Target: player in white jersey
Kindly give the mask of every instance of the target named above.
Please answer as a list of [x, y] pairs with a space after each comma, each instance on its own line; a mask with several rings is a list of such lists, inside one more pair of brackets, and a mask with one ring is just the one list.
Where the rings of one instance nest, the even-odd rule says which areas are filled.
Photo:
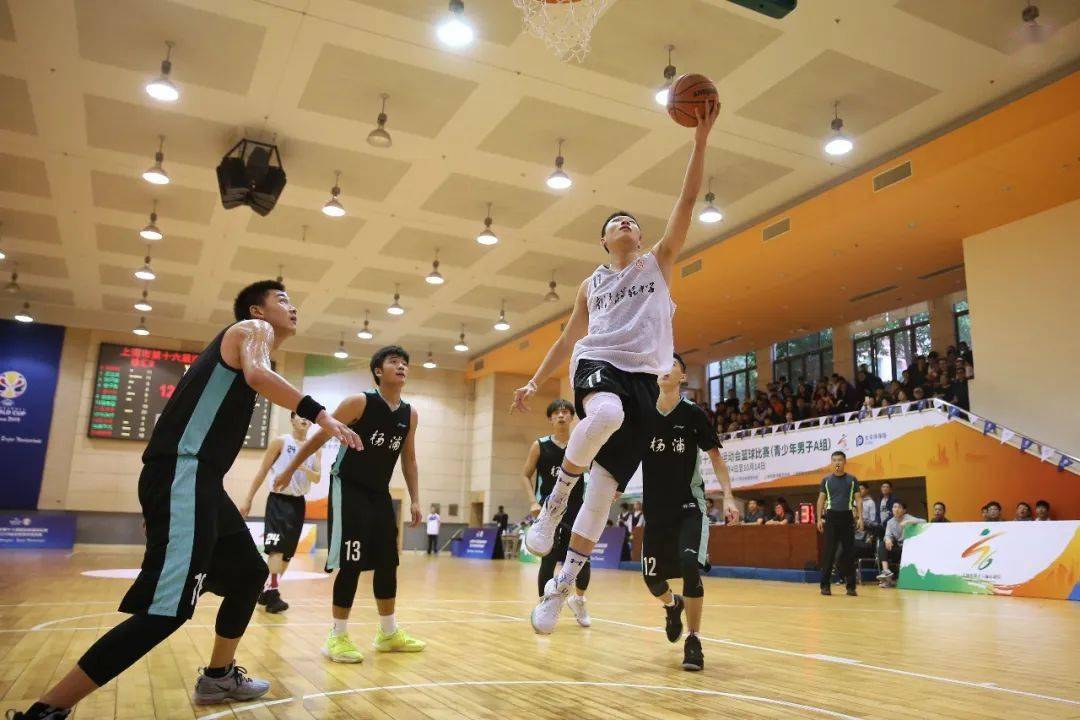
[[579, 287], [571, 317], [531, 380], [516, 392], [511, 410], [528, 411], [528, 401], [559, 366], [570, 359], [579, 424], [571, 432], [556, 484], [524, 539], [530, 552], [543, 556], [551, 552], [556, 530], [565, 511], [570, 491], [591, 465], [590, 478], [561, 570], [545, 587], [545, 593], [530, 617], [536, 633], [551, 634], [570, 591], [605, 526], [612, 503], [618, 498], [641, 462], [648, 443], [647, 432], [659, 392], [657, 378], [670, 371], [673, 353], [672, 318], [675, 308], [669, 292], [672, 267], [685, 242], [696, 200], [702, 185], [707, 140], [718, 113], [720, 103], [709, 103], [698, 110], [693, 149], [679, 196], [660, 241], [643, 252], [641, 231], [634, 216], [621, 211], [612, 214], [601, 228], [601, 244], [610, 256], [608, 264], [599, 266]]
[[[284, 573], [296, 550], [305, 517], [306, 503], [304, 497], [312, 484], [320, 481], [320, 463], [317, 453], [307, 459], [285, 484], [274, 484], [267, 498], [264, 520], [264, 551], [267, 555], [270, 573], [267, 584], [257, 601], [271, 613], [281, 613], [290, 606], [281, 598], [278, 584], [280, 576]], [[239, 510], [245, 518], [250, 510], [253, 498], [269, 472], [271, 478], [278, 478], [296, 454], [300, 445], [306, 440], [311, 422], [291, 412], [292, 433], [280, 436], [269, 443], [260, 467]]]

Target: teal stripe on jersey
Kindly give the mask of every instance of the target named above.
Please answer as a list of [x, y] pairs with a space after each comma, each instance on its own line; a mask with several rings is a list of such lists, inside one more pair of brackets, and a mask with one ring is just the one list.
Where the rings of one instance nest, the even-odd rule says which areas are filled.
[[164, 563], [156, 584], [154, 597], [148, 612], [153, 615], [177, 616], [182, 594], [188, 578], [194, 541], [196, 490], [196, 477], [198, 469], [197, 455], [204, 441], [226, 395], [237, 375], [219, 363], [215, 367], [180, 438], [175, 472], [170, 491], [170, 507], [169, 536]]
[[710, 523], [704, 512], [701, 517], [701, 533], [698, 552], [698, 563], [703, 566], [707, 563], [708, 557], [708, 544], [710, 532]]
[[339, 445], [339, 450], [331, 469], [330, 474], [334, 475], [338, 474], [341, 463], [348, 448], [346, 444], [343, 443]]
[[[331, 514], [332, 529], [326, 565], [327, 570], [338, 569], [340, 562], [340, 556], [342, 541], [342, 516], [341, 481], [336, 472], [331, 475], [330, 501], [332, 509]], [[346, 446], [342, 445], [343, 451]]]
[[702, 514], [701, 521], [701, 533], [698, 551], [698, 561], [701, 566], [707, 563], [709, 528], [709, 522], [705, 513], [706, 503], [704, 495], [704, 484], [700, 469], [701, 457], [699, 452], [696, 457], [691, 484], [692, 493]]

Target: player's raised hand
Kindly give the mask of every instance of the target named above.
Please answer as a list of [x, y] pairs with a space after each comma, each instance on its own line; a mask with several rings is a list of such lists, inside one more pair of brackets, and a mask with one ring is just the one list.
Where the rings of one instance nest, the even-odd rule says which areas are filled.
[[420, 504], [417, 500], [411, 503], [411, 520], [410, 527], [414, 528], [419, 526], [423, 518]]
[[537, 392], [537, 386], [531, 379], [526, 385], [515, 390], [513, 402], [510, 410], [511, 414], [516, 411], [523, 412], [527, 412], [530, 410], [528, 402], [531, 397]]
[[700, 144], [705, 142], [714, 125], [719, 113], [720, 103], [718, 99], [716, 100], [710, 100], [703, 104], [700, 103], [695, 106], [694, 112], [697, 123], [695, 130], [695, 141]]
[[359, 451], [363, 449], [363, 445], [361, 440], [357, 434], [346, 425], [336, 419], [324, 410], [319, 415], [317, 419], [317, 423], [320, 427], [342, 443], [354, 450]]

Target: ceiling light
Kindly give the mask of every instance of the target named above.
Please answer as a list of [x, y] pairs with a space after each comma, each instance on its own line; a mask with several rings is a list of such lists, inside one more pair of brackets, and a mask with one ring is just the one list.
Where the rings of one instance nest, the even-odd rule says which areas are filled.
[[152, 306], [148, 300], [148, 293], [145, 288], [142, 292], [141, 298], [133, 305], [134, 309], [140, 312], [147, 313], [152, 311]]
[[157, 217], [156, 208], [156, 199], [153, 205], [153, 209], [149, 217], [149, 223], [140, 230], [139, 235], [144, 239], [150, 241], [158, 241], [163, 239], [163, 234], [156, 224]]
[[556, 302], [560, 300], [559, 296], [556, 291], [556, 283], [554, 273], [553, 273], [551, 281], [549, 283], [549, 292], [545, 295], [544, 300], [547, 302]]
[[[1, 247], [0, 250], [0, 261], [6, 259], [6, 252], [5, 254]], [[0, 223], [0, 230], [2, 230], [2, 223]], [[0, 237], [2, 237], [2, 233], [0, 233]]]
[[161, 75], [145, 85], [146, 92], [154, 99], [165, 102], [176, 102], [179, 97], [179, 91], [177, 87], [170, 79], [171, 67], [171, 53], [174, 46], [173, 42], [167, 41], [167, 54], [161, 65]]
[[338, 199], [341, 191], [339, 185], [340, 171], [335, 171], [335, 183], [331, 190], [331, 198], [326, 202], [322, 208], [322, 212], [326, 215], [332, 217], [340, 217], [346, 215], [346, 210]]
[[723, 218], [722, 212], [714, 206], [715, 200], [715, 195], [711, 189], [712, 176], [708, 182], [708, 190], [705, 196], [705, 206], [699, 215], [699, 220], [704, 223], [709, 224], [720, 222]]
[[572, 186], [572, 179], [563, 171], [564, 159], [562, 155], [562, 146], [564, 139], [560, 138], [558, 141], [558, 150], [555, 162], [556, 168], [554, 172], [547, 178], [546, 183], [549, 188], [557, 190], [563, 190]]
[[824, 150], [828, 155], [835, 156], [841, 156], [846, 154], [853, 149], [853, 141], [842, 132], [843, 122], [838, 113], [838, 100], [834, 105], [834, 118], [830, 124], [833, 134], [826, 142], [824, 146]]
[[512, 327], [506, 318], [505, 307], [505, 301], [503, 301], [498, 319], [492, 327], [497, 331], [503, 332], [508, 330]]
[[145, 317], [141, 317], [139, 324], [131, 331], [135, 334], [141, 336], [146, 336], [150, 334], [150, 332], [145, 323]]
[[382, 100], [382, 108], [377, 118], [377, 127], [370, 132], [367, 137], [368, 144], [375, 147], [384, 148], [392, 147], [392, 138], [385, 128], [388, 117], [385, 112], [386, 102], [390, 95], [383, 93], [380, 96]]
[[673, 45], [667, 45], [668, 58], [668, 62], [663, 72], [664, 82], [662, 86], [658, 89], [654, 97], [657, 104], [666, 107], [668, 99], [669, 89], [676, 74], [676, 69], [672, 62], [671, 54], [674, 49]]
[[445, 279], [438, 269], [439, 268], [438, 251], [436, 249], [436, 256], [432, 265], [432, 270], [425, 278], [426, 282], [433, 285], [444, 285]]
[[5, 285], [4, 289], [5, 293], [14, 294], [20, 293], [21, 289], [17, 281], [18, 277], [17, 268], [17, 263], [12, 272], [10, 281]]
[[423, 363], [423, 367], [427, 369], [433, 369], [437, 368], [437, 364], [433, 357], [430, 347], [426, 359]]
[[1021, 16], [1024, 23], [1035, 23], [1040, 15], [1040, 11], [1038, 7], [1028, 2], [1023, 10]]
[[156, 279], [156, 275], [150, 265], [151, 258], [148, 253], [144, 260], [144, 265], [135, 271], [134, 274], [137, 279], [145, 281], [152, 281]]
[[283, 273], [283, 265], [279, 265], [279, 270], [278, 274], [275, 279], [278, 283], [282, 283], [284, 282]]
[[338, 347], [333, 354], [335, 358], [342, 359], [346, 359], [350, 356], [344, 345], [343, 334]]
[[145, 181], [154, 185], [165, 185], [169, 184], [170, 180], [169, 176], [162, 166], [164, 157], [163, 152], [163, 147], [165, 136], [161, 135], [159, 142], [159, 148], [154, 157], [155, 161], [154, 165], [145, 171], [142, 176]]
[[364, 340], [369, 340], [373, 339], [374, 335], [370, 329], [369, 316], [369, 312], [365, 309], [365, 318], [362, 329], [357, 332], [357, 337]]
[[487, 215], [484, 220], [484, 230], [480, 232], [476, 238], [477, 242], [482, 245], [493, 245], [498, 243], [499, 239], [494, 233], [491, 228], [492, 222], [491, 211], [492, 205], [489, 201], [487, 204]]
[[23, 323], [30, 323], [34, 321], [33, 317], [30, 314], [30, 309], [29, 302], [24, 302], [21, 310], [13, 316], [16, 321]]
[[450, 47], [463, 47], [472, 43], [474, 39], [474, 32], [472, 28], [464, 19], [464, 2], [460, 0], [449, 0], [449, 17], [442, 22], [437, 29], [437, 36], [442, 43]]
[[467, 352], [469, 348], [465, 341], [465, 334], [464, 325], [462, 325], [462, 330], [459, 337], [459, 341], [454, 345], [453, 350], [460, 352]]
[[400, 296], [399, 291], [399, 286], [396, 285], [393, 303], [387, 307], [387, 313], [392, 315], [399, 316], [405, 314], [405, 310], [399, 303]]

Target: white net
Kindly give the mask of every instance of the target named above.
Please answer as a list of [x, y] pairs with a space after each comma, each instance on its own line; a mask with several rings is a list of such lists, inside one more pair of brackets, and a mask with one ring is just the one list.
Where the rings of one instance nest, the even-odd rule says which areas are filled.
[[523, 12], [524, 26], [527, 31], [541, 39], [561, 60], [581, 62], [588, 53], [591, 34], [599, 18], [611, 0], [513, 0], [515, 6]]

